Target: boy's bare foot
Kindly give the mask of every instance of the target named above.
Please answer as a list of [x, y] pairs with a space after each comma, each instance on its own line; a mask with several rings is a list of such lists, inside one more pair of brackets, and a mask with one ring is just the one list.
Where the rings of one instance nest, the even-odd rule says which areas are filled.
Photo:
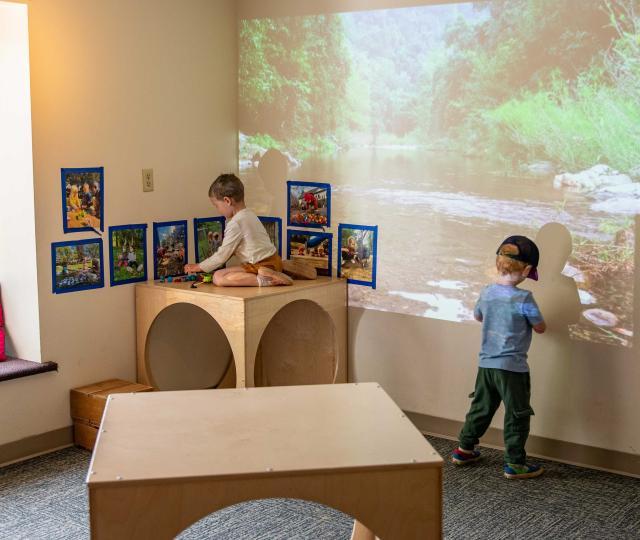
[[316, 268], [306, 263], [293, 260], [283, 260], [282, 263], [284, 273], [292, 278], [297, 279], [315, 280], [317, 277], [317, 273]]
[[264, 267], [260, 267], [258, 270], [258, 276], [263, 279], [259, 280], [261, 286], [287, 286], [293, 284], [293, 280], [285, 274], [276, 271], [270, 268]]

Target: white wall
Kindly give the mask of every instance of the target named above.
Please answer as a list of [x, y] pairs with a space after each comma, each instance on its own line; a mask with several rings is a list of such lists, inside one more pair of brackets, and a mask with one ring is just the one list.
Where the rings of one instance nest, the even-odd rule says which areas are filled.
[[[0, 383], [0, 444], [70, 425], [68, 389], [107, 378], [135, 379], [135, 331], [134, 286], [108, 287], [101, 289], [58, 295], [51, 294], [50, 242], [96, 236], [87, 233], [63, 234], [61, 210], [60, 167], [105, 166], [105, 226], [132, 223], [203, 217], [213, 214], [207, 195], [208, 186], [219, 172], [236, 170], [237, 127], [236, 122], [236, 16], [234, 0], [190, 0], [186, 3], [167, 0], [112, 0], [92, 3], [85, 0], [29, 0], [29, 16], [38, 281], [43, 360], [59, 362], [59, 372]], [[142, 193], [141, 168], [154, 168], [155, 192]], [[189, 227], [191, 260], [193, 260], [192, 231]]]
[[29, 49], [27, 7], [20, 4], [0, 2], [0, 296], [4, 308], [8, 354], [33, 361], [40, 361], [40, 339], [38, 309], [38, 288], [36, 266], [36, 243], [34, 219], [34, 196], [32, 154], [31, 103], [29, 76]]

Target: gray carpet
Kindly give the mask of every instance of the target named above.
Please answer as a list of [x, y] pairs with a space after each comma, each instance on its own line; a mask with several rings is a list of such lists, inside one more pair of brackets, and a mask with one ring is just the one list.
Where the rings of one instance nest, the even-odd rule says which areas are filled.
[[[540, 478], [524, 481], [508, 481], [501, 476], [502, 456], [499, 451], [484, 449], [482, 462], [463, 468], [454, 468], [447, 460], [444, 477], [444, 532], [447, 539], [503, 539], [508, 538], [537, 539], [640, 539], [640, 480], [551, 462], [543, 462], [547, 472]], [[89, 538], [87, 500], [84, 482], [90, 454], [74, 447], [0, 469], [0, 540], [85, 539]], [[211, 515], [190, 527], [179, 536], [180, 540], [209, 538], [223, 540], [242, 539], [252, 540], [307, 539], [348, 540], [351, 530], [352, 520], [338, 511], [316, 504], [293, 500], [273, 499], [236, 505]], [[444, 456], [448, 456], [454, 445], [451, 441], [429, 437], [430, 442]]]

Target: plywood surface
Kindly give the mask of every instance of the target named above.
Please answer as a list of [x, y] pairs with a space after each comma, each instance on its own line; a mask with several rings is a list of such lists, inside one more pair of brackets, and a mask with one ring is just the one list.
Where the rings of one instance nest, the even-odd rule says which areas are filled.
[[312, 301], [302, 300], [288, 304], [274, 315], [262, 334], [257, 354], [254, 380], [255, 386], [281, 386], [330, 384], [335, 382], [338, 364], [338, 354], [335, 327], [328, 313]]
[[440, 467], [443, 461], [387, 394], [375, 383], [350, 384], [154, 393], [110, 396], [87, 480], [90, 485], [126, 481], [148, 481], [172, 479], [290, 474], [297, 472], [363, 470], [374, 468], [409, 468]]
[[[318, 306], [321, 310], [307, 310], [302, 318], [311, 330], [321, 321], [329, 324], [332, 337], [330, 364], [335, 375], [328, 380], [319, 379], [312, 382], [319, 384], [326, 382], [347, 382], [347, 280], [323, 278], [312, 281], [295, 281], [293, 286], [259, 288], [255, 287], [217, 287], [209, 284], [199, 285], [197, 289], [191, 289], [189, 283], [165, 284], [150, 282], [136, 286], [136, 310], [137, 378], [139, 382], [159, 387], [151, 370], [149, 339], [152, 327], [162, 311], [171, 306], [179, 303], [190, 304], [204, 310], [219, 324], [227, 339], [235, 362], [237, 387], [255, 387], [255, 363], [263, 333], [274, 317], [282, 310], [287, 313], [298, 313], [297, 309], [289, 310], [290, 305], [302, 301], [310, 301]], [[262, 348], [262, 352], [283, 358], [292, 356], [285, 337], [277, 341], [278, 347]], [[304, 384], [308, 381], [294, 378], [281, 379], [281, 384]], [[330, 320], [324, 317], [321, 309], [329, 316]], [[297, 360], [289, 358], [292, 363]]]
[[161, 283], [158, 281], [151, 281], [137, 284], [138, 288], [165, 289], [172, 290], [176, 292], [198, 295], [207, 295], [237, 299], [242, 301], [249, 300], [253, 298], [260, 298], [301, 291], [307, 289], [312, 289], [336, 283], [345, 285], [345, 280], [340, 278], [320, 277], [314, 280], [295, 280], [291, 286], [268, 287], [221, 287], [211, 284], [197, 283], [197, 288], [190, 288], [193, 282]]

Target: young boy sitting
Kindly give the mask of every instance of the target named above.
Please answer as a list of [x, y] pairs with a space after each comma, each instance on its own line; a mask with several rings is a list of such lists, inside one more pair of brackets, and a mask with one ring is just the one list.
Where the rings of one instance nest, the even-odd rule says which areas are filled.
[[217, 286], [268, 286], [291, 285], [293, 280], [282, 272], [282, 262], [264, 227], [254, 212], [246, 207], [244, 201], [244, 185], [234, 174], [222, 174], [210, 185], [209, 194], [210, 201], [226, 219], [223, 242], [215, 254], [198, 264], [185, 264], [185, 273], [211, 272], [225, 264], [230, 257], [235, 255], [243, 265], [217, 270], [212, 279]]
[[537, 280], [538, 249], [534, 242], [524, 236], [511, 236], [503, 241], [497, 251], [496, 266], [499, 274], [496, 282], [483, 289], [474, 310], [474, 317], [482, 323], [482, 344], [479, 356], [479, 366], [472, 403], [459, 437], [459, 446], [452, 454], [452, 461], [459, 466], [478, 461], [481, 453], [474, 448], [488, 428], [501, 400], [505, 406], [504, 429], [505, 456], [504, 475], [508, 478], [529, 478], [541, 475], [543, 470], [540, 466], [526, 463], [525, 444], [529, 434], [530, 418], [534, 413], [530, 405], [530, 378], [527, 354], [532, 338], [532, 329], [539, 334], [546, 330], [546, 325], [531, 292], [516, 287], [526, 278]]

